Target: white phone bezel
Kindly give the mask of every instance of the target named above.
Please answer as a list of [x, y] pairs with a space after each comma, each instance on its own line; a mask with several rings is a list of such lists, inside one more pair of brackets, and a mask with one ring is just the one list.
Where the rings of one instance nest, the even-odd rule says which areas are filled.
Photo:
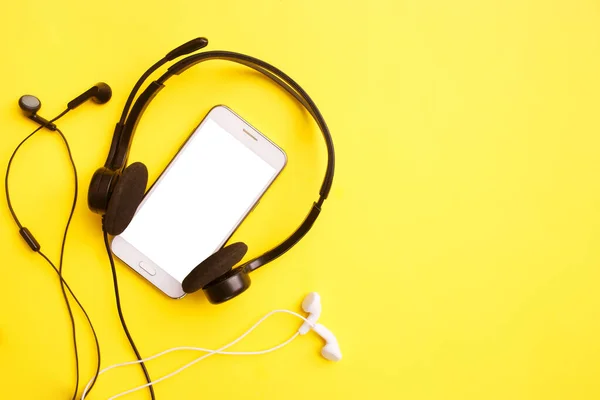
[[[287, 157], [283, 150], [226, 106], [219, 105], [212, 108], [203, 120], [194, 130], [146, 194], [140, 206], [150, 197], [154, 188], [159, 186], [163, 175], [177, 160], [179, 154], [193, 136], [202, 129], [203, 125], [210, 119], [215, 122], [231, 135], [237, 139], [261, 158], [275, 168], [276, 172], [273, 177], [261, 191], [257, 199], [249, 206], [240, 220], [234, 225], [229, 233], [214, 251], [223, 246], [241, 223], [257, 204], [266, 191], [281, 172], [287, 163]], [[181, 283], [119, 235], [114, 237], [111, 243], [111, 248], [114, 254], [122, 261], [157, 288], [171, 298], [178, 299], [185, 296]]]

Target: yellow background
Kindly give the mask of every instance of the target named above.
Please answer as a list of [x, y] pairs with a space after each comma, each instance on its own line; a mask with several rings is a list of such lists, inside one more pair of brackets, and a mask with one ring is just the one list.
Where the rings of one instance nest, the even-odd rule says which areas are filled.
[[[337, 168], [331, 196], [313, 230], [294, 250], [253, 275], [251, 290], [220, 307], [208, 304], [201, 292], [177, 302], [164, 296], [119, 262], [118, 267], [125, 314], [140, 351], [146, 356], [178, 344], [217, 347], [230, 341], [273, 308], [299, 309], [304, 294], [317, 290], [324, 300], [321, 321], [337, 335], [345, 358], [337, 365], [320, 358], [321, 339], [309, 334], [279, 352], [257, 357], [214, 356], [156, 387], [157, 399], [371, 399], [600, 399], [600, 157], [600, 4], [596, 1], [303, 1], [37, 1], [3, 3], [0, 19], [2, 50], [0, 105], [0, 158], [3, 169], [15, 145], [36, 126], [21, 116], [16, 102], [23, 93], [37, 94], [44, 104], [39, 114], [51, 119], [68, 101], [98, 81], [107, 81], [115, 92], [108, 105], [85, 104], [59, 122], [71, 143], [79, 172], [79, 199], [67, 247], [65, 275], [92, 316], [101, 341], [103, 367], [133, 358], [116, 316], [109, 268], [100, 233], [100, 220], [86, 205], [87, 184], [94, 170], [104, 162], [112, 132], [130, 89], [144, 70], [169, 50], [193, 37], [207, 36], [209, 48], [243, 52], [275, 64], [296, 79], [316, 101], [330, 126], [337, 152]], [[227, 104], [286, 150], [290, 164], [255, 211], [234, 236], [249, 243], [249, 256], [260, 254], [292, 231], [305, 215], [316, 196], [325, 165], [324, 145], [313, 123], [285, 93], [243, 67], [212, 61], [171, 80], [148, 110], [138, 130], [130, 159], [146, 162], [154, 179], [188, 134], [214, 104]], [[0, 397], [4, 399], [68, 399], [73, 388], [74, 368], [70, 329], [57, 278], [46, 263], [26, 248], [4, 204], [0, 209], [1, 270], [0, 295]], [[72, 176], [59, 137], [44, 131], [25, 146], [15, 161], [10, 183], [16, 211], [54, 261], [58, 259], [61, 236], [73, 191]], [[235, 349], [248, 350], [270, 347], [288, 338], [300, 324], [291, 316], [276, 316]], [[100, 399], [145, 382], [139, 368], [131, 367], [104, 374], [89, 399]], [[91, 377], [95, 360], [89, 333], [78, 311], [84, 381]], [[198, 355], [181, 352], [147, 364], [156, 379]], [[148, 399], [145, 389], [125, 399]]]

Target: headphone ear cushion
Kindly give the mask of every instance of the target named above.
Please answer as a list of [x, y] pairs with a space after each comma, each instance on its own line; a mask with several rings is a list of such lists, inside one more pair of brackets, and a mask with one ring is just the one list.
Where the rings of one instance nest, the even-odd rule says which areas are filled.
[[144, 196], [148, 180], [148, 171], [144, 163], [136, 162], [127, 167], [118, 181], [110, 198], [104, 220], [104, 228], [109, 235], [119, 235], [125, 230], [131, 221]]
[[185, 293], [192, 293], [202, 288], [230, 271], [232, 267], [242, 260], [248, 249], [247, 244], [240, 242], [236, 242], [219, 250], [207, 258], [191, 271], [182, 282], [182, 287]]

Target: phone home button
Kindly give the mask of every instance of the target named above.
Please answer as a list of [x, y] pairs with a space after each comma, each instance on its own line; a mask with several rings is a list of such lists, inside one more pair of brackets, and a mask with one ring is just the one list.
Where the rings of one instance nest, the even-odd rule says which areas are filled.
[[150, 275], [152, 276], [156, 275], [156, 271], [154, 268], [143, 261], [140, 261], [138, 265], [141, 268]]

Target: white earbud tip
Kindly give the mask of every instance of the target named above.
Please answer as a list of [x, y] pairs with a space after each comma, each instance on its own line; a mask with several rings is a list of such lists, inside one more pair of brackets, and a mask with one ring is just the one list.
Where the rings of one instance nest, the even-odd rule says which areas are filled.
[[314, 304], [320, 304], [320, 298], [319, 294], [315, 292], [310, 292], [304, 299], [302, 303], [302, 307], [305, 312], [312, 312], [312, 309], [311, 309]]
[[323, 348], [321, 352], [322, 356], [328, 360], [337, 362], [338, 361], [342, 360], [342, 356], [341, 351], [338, 345], [334, 344], [328, 344], [323, 347]]

